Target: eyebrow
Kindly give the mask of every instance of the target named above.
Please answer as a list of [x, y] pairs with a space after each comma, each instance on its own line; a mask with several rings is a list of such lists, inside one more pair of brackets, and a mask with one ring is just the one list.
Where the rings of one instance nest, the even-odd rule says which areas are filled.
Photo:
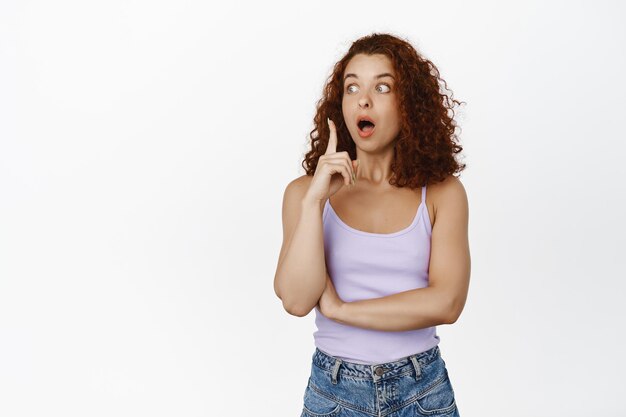
[[[389, 73], [384, 73], [377, 75], [375, 78], [377, 79], [385, 77], [390, 77], [394, 79], [395, 81], [395, 77], [393, 77], [393, 75]], [[345, 74], [344, 81], [349, 77], [353, 77], [358, 79], [358, 77], [356, 74], [352, 73]]]

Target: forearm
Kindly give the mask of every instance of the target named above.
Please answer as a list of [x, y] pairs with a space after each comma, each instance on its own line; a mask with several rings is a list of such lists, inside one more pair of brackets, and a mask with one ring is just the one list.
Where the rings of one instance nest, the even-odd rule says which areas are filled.
[[323, 238], [322, 211], [321, 203], [303, 200], [300, 217], [283, 260], [278, 268], [277, 277], [277, 283], [285, 309], [292, 314], [300, 316], [306, 315], [316, 304], [325, 287], [326, 271]]
[[384, 331], [404, 331], [420, 329], [443, 324], [448, 324], [452, 315], [451, 304], [440, 290], [430, 287], [426, 287], [402, 292], [379, 298], [343, 303], [333, 314], [330, 318], [340, 323], [363, 328]]

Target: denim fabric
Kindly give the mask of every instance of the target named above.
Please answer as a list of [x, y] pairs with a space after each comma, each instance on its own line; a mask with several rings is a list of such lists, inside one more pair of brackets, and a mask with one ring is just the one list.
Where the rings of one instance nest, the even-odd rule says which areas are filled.
[[438, 345], [429, 350], [387, 363], [368, 365], [345, 361], [330, 355], [316, 348], [312, 358], [311, 374], [303, 397], [304, 404], [301, 417], [444, 417], [460, 417], [450, 379]]

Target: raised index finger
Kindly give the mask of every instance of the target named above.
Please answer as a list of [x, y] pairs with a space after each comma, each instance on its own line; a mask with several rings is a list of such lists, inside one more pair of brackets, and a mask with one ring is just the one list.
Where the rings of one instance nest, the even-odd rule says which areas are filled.
[[327, 147], [325, 154], [328, 155], [326, 154], [336, 153], [337, 143], [337, 136], [335, 127], [334, 122], [333, 122], [328, 118], [327, 120], [329, 125], [330, 133], [329, 139]]

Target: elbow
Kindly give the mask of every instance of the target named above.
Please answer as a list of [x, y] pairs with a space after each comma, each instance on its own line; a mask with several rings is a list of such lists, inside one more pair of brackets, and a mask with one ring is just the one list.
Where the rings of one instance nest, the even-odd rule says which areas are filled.
[[458, 315], [448, 313], [448, 315], [444, 317], [444, 319], [443, 323], [448, 325], [453, 324], [457, 321], [458, 317]]
[[283, 297], [277, 290], [276, 294], [280, 300], [281, 298], [283, 308], [287, 313], [293, 316], [300, 317], [304, 317], [308, 315], [312, 309], [312, 307], [309, 308], [303, 307], [302, 302], [298, 302], [287, 297]]
[[287, 313], [288, 313], [293, 316], [300, 317], [304, 317], [308, 315], [311, 310], [311, 309], [302, 308], [302, 307], [298, 305], [288, 304], [284, 302], [283, 303], [283, 307]]
[[306, 310], [300, 307], [299, 304], [291, 302], [283, 298], [277, 288], [275, 286], [275, 292], [277, 297], [282, 301], [283, 309], [289, 314], [298, 317], [302, 317], [307, 316], [311, 309]]
[[462, 303], [452, 301], [454, 302], [447, 303], [447, 307], [443, 314], [443, 324], [453, 324], [457, 321], [460, 316], [463, 309]]
[[[280, 288], [275, 282], [274, 290], [277, 296], [282, 302], [284, 310], [290, 315], [298, 317], [305, 317], [316, 307], [324, 287], [323, 287], [318, 291], [306, 291], [301, 295], [302, 288], [299, 288], [300, 292], [295, 293], [284, 288]], [[310, 294], [316, 294], [319, 292], [317, 296]]]

